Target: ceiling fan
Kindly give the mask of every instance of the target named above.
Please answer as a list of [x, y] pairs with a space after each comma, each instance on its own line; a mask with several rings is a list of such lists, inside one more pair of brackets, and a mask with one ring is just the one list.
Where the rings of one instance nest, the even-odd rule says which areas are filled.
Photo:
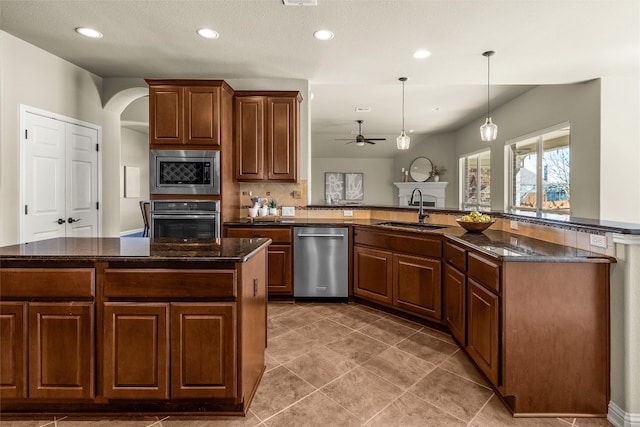
[[364, 146], [365, 143], [372, 144], [372, 145], [376, 143], [372, 141], [385, 141], [387, 138], [365, 138], [362, 134], [361, 127], [364, 120], [355, 120], [359, 125], [358, 135], [356, 136], [355, 140], [349, 139], [336, 139], [336, 141], [350, 141], [347, 144], [355, 142], [357, 146]]

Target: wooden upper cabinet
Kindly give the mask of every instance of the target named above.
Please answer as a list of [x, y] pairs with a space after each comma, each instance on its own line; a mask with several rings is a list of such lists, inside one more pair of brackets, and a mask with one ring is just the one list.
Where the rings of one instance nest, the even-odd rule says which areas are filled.
[[299, 106], [302, 99], [299, 92], [260, 92], [238, 91], [235, 98], [236, 177], [237, 181], [260, 181], [297, 182], [299, 175], [299, 125], [300, 119]]
[[265, 178], [264, 169], [264, 97], [260, 96], [242, 96], [235, 99], [236, 127], [236, 178], [239, 180], [262, 180]]
[[219, 146], [221, 142], [221, 92], [224, 82], [219, 80], [156, 80], [148, 79], [150, 100], [149, 107], [150, 144], [164, 146], [168, 145], [179, 146]]
[[297, 98], [268, 97], [267, 102], [267, 117], [266, 158], [268, 179], [282, 181], [296, 181], [298, 177], [299, 125], [299, 102]]

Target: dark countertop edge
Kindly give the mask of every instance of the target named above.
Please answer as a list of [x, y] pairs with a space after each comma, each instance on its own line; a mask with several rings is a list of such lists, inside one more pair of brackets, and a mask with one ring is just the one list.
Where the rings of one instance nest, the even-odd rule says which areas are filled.
[[[605, 220], [566, 216], [556, 218], [552, 217], [545, 217], [545, 215], [555, 215], [547, 213], [541, 214], [522, 212], [515, 213], [513, 212], [483, 211], [483, 212], [495, 217], [501, 218], [518, 220], [518, 221], [544, 225], [553, 225], [564, 229], [589, 231], [610, 232], [624, 234], [640, 235], [640, 224]], [[310, 205], [295, 209], [308, 210], [376, 210], [399, 211], [417, 211], [418, 207], [407, 207], [376, 205]], [[429, 207], [424, 209], [428, 213], [458, 214], [462, 215], [470, 211], [448, 208], [435, 208]]]
[[128, 256], [124, 255], [50, 255], [52, 254], [42, 255], [25, 254], [15, 255], [6, 255], [0, 254], [0, 262], [23, 261], [54, 262], [71, 262], [84, 263], [107, 262], [145, 262], [149, 263], [160, 262], [212, 263], [242, 263], [246, 262], [254, 256], [261, 250], [266, 250], [273, 240], [267, 238], [263, 238], [264, 241], [247, 253], [243, 255], [235, 256], [192, 256], [178, 255], [179, 251], [177, 251], [175, 256], [141, 255]]

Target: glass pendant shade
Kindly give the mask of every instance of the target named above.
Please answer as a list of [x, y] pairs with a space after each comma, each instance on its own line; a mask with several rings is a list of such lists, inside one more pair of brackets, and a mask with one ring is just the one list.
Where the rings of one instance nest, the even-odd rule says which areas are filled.
[[497, 135], [498, 129], [497, 125], [493, 123], [491, 117], [487, 117], [486, 121], [480, 128], [481, 140], [485, 142], [493, 141], [497, 139]]
[[404, 150], [409, 148], [410, 144], [410, 137], [406, 135], [404, 130], [403, 130], [396, 140], [397, 144], [397, 149]]
[[402, 82], [402, 129], [401, 134], [397, 137], [396, 141], [397, 145], [397, 149], [402, 150], [409, 149], [410, 143], [410, 138], [406, 135], [404, 125], [404, 109], [405, 101], [404, 92], [405, 82], [409, 79], [406, 77], [400, 77], [398, 80]]

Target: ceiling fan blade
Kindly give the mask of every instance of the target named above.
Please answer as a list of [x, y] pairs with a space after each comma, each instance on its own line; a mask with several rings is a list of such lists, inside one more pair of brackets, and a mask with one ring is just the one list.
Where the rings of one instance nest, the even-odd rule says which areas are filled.
[[365, 140], [364, 142], [368, 143], [369, 144], [375, 145], [377, 143], [370, 141], [372, 140]]
[[356, 141], [352, 139], [354, 138], [349, 138], [347, 139], [335, 139], [335, 141]]
[[366, 138], [366, 140], [371, 141], [386, 141], [386, 138]]

